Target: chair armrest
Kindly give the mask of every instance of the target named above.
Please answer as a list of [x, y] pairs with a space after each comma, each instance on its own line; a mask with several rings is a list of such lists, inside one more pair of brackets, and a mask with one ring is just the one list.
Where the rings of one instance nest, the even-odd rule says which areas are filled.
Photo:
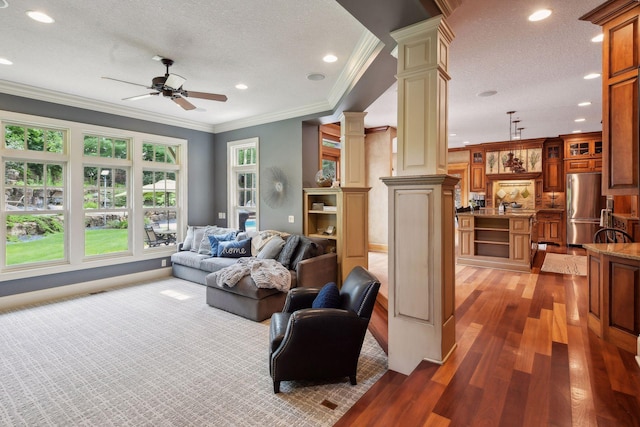
[[337, 282], [337, 253], [328, 253], [322, 255], [306, 259], [298, 263], [296, 273], [297, 287], [311, 287], [320, 288], [328, 282]]
[[320, 288], [302, 288], [298, 287], [292, 289], [288, 292], [286, 300], [284, 305], [283, 312], [293, 313], [295, 311], [302, 309], [310, 308], [314, 300], [320, 291]]

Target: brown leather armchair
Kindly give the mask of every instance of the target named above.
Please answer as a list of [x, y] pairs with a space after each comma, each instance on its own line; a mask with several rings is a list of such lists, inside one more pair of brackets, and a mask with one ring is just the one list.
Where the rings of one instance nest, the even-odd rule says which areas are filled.
[[358, 266], [353, 269], [344, 281], [340, 293], [340, 308], [310, 308], [320, 289], [316, 288], [295, 288], [289, 291], [283, 311], [272, 315], [270, 326], [270, 373], [273, 379], [274, 392], [278, 394], [281, 381], [294, 380], [313, 380], [348, 377], [352, 385], [356, 384], [357, 365], [362, 345], [380, 285], [378, 279], [362, 267]]

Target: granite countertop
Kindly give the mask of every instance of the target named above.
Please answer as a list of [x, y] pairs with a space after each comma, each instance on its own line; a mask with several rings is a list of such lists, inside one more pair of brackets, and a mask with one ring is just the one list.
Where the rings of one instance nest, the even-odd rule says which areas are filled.
[[560, 207], [552, 208], [548, 207], [550, 208], [540, 208], [535, 211], [540, 212], [564, 212], [565, 210], [565, 209]]
[[536, 210], [514, 208], [510, 208], [506, 208], [504, 213], [500, 213], [498, 208], [482, 208], [476, 209], [472, 212], [458, 212], [457, 215], [461, 216], [465, 215], [481, 217], [498, 217], [496, 216], [505, 217], [530, 217], [535, 216]]
[[584, 249], [586, 249], [598, 254], [602, 254], [640, 261], [640, 243], [588, 243], [582, 245]]

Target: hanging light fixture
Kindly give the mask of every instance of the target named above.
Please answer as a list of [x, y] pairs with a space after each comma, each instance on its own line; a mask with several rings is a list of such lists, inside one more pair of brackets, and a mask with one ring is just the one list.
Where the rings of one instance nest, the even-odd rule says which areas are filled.
[[523, 128], [517, 127], [521, 120], [513, 120], [512, 116], [516, 111], [508, 111], [507, 113], [509, 116], [509, 137], [510, 149], [507, 155], [507, 159], [502, 163], [505, 168], [510, 168], [513, 173], [522, 173], [526, 171], [520, 158], [515, 156], [511, 142], [515, 138], [521, 139], [521, 132]]

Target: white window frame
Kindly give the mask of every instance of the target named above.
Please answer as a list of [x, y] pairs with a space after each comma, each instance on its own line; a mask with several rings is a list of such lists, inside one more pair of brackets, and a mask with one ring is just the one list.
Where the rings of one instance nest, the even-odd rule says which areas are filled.
[[[0, 210], [0, 242], [1, 248], [0, 281], [26, 278], [140, 261], [169, 255], [175, 252], [175, 246], [164, 246], [150, 250], [144, 249], [144, 223], [142, 187], [142, 169], [156, 169], [157, 164], [142, 161], [142, 143], [150, 142], [179, 147], [177, 165], [163, 164], [160, 169], [178, 169], [177, 197], [178, 217], [176, 240], [182, 241], [188, 215], [187, 184], [186, 179], [179, 179], [188, 176], [187, 151], [187, 140], [164, 136], [36, 116], [0, 110], [0, 128], [3, 132], [5, 124], [17, 124], [33, 127], [61, 129], [67, 132], [67, 149], [62, 158], [59, 153], [44, 162], [65, 163], [66, 187], [64, 192], [65, 232], [65, 260], [54, 264], [23, 264], [19, 266], [4, 266], [6, 234], [6, 212]], [[129, 219], [129, 251], [90, 257], [85, 257], [84, 234], [83, 182], [84, 166], [90, 163], [116, 167], [121, 166], [116, 159], [95, 157], [91, 159], [84, 155], [84, 134], [100, 135], [131, 140], [130, 154], [131, 167], [128, 185], [129, 197], [129, 207], [132, 213]], [[0, 143], [0, 164], [9, 159], [22, 158], [26, 160], [41, 156], [40, 152], [34, 153], [5, 149], [3, 137]], [[4, 189], [4, 166], [2, 166], [2, 185]]]
[[[244, 208], [237, 206], [238, 195], [236, 189], [236, 173], [255, 173], [256, 181], [255, 214], [256, 227], [259, 231], [259, 211], [260, 207], [259, 198], [260, 191], [259, 190], [260, 181], [259, 176], [259, 137], [254, 137], [246, 139], [234, 141], [229, 141], [227, 144], [228, 169], [227, 180], [227, 226], [233, 228], [239, 228], [238, 211]], [[255, 164], [249, 165], [236, 165], [237, 156], [235, 154], [238, 149], [246, 149], [249, 148], [255, 148], [256, 152], [256, 160]]]

